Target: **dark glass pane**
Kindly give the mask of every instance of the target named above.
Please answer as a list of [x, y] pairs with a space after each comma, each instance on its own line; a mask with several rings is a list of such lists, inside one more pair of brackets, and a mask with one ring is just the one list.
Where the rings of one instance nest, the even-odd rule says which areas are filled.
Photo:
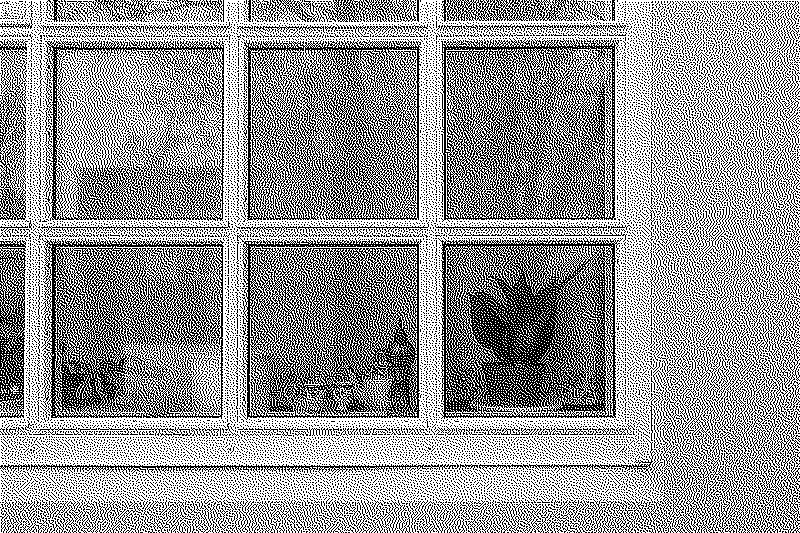
[[223, 54], [221, 49], [63, 49], [55, 51], [55, 219], [220, 219], [222, 215], [223, 119]]
[[0, 198], [0, 219], [25, 219], [26, 138], [26, 118], [25, 99], [26, 51], [22, 49], [0, 49], [0, 136]]
[[24, 19], [28, 17], [28, 11], [30, 6], [29, 2], [17, 0], [8, 0], [0, 4], [0, 20], [10, 20], [19, 21], [20, 19]]
[[53, 253], [53, 346], [54, 353], [53, 416], [213, 417], [221, 415], [222, 246], [55, 246]]
[[445, 0], [445, 20], [492, 21], [543, 21], [606, 20], [610, 18], [611, 0], [462, 0]]
[[417, 281], [418, 254], [416, 247], [396, 246], [253, 246], [249, 254], [249, 413], [250, 417], [271, 416], [408, 416], [417, 414], [418, 396], [417, 392], [418, 314]]
[[22, 246], [1, 245], [0, 250], [0, 416], [24, 416], [23, 405], [24, 384], [23, 380], [24, 360], [25, 327], [25, 250]]
[[336, 49], [290, 50], [252, 50], [250, 69], [250, 175], [249, 207], [251, 219], [380, 219], [417, 218], [417, 50], [368, 50]]
[[613, 96], [613, 51], [608, 48], [483, 48], [479, 49], [450, 49], [445, 51], [446, 95], [445, 146], [445, 210], [447, 219], [554, 219], [605, 218], [613, 216], [613, 184], [610, 178], [610, 117], [608, 112]]
[[609, 381], [613, 356], [613, 245], [498, 245], [445, 245], [445, 325], [444, 334], [445, 414], [452, 416], [530, 416], [575, 414], [607, 414], [612, 407], [610, 397], [613, 388]]
[[223, 0], [63, 0], [55, 0], [55, 20], [60, 21], [132, 22], [172, 22], [176, 21], [197, 22], [222, 22], [224, 18]]
[[250, 0], [250, 20], [257, 22], [406, 22], [418, 20], [418, 5], [417, 0], [378, 0], [370, 2], [363, 2], [356, 0]]

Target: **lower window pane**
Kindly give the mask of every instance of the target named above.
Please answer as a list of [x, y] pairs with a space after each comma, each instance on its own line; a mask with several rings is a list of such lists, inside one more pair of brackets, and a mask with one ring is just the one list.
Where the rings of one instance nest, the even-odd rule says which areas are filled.
[[450, 416], [488, 416], [607, 415], [611, 409], [613, 345], [613, 245], [450, 244], [445, 246], [444, 262], [445, 290], [444, 368], [445, 415]]
[[0, 416], [23, 416], [23, 382], [24, 350], [25, 250], [23, 246], [0, 246]]
[[98, 246], [60, 245], [53, 248], [53, 416], [213, 417], [221, 415], [222, 296], [222, 247], [214, 245], [193, 246], [129, 245]]
[[275, 416], [412, 416], [417, 414], [418, 398], [417, 389], [418, 251], [416, 246], [298, 246], [252, 246], [249, 250], [248, 414], [252, 417]]

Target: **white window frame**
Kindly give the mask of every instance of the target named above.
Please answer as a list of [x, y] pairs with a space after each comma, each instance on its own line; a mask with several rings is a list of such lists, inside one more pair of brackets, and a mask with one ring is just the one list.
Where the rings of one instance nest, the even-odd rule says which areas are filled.
[[[26, 127], [27, 146], [26, 221], [0, 221], [0, 241], [26, 244], [25, 417], [0, 419], [0, 465], [353, 465], [640, 465], [651, 461], [651, 407], [650, 136], [649, 5], [642, 3], [616, 1], [616, 21], [580, 22], [444, 22], [442, 1], [419, 0], [419, 21], [398, 23], [259, 23], [247, 21], [247, 1], [226, 0], [224, 23], [68, 23], [52, 21], [53, 0], [33, 4], [27, 19], [0, 22], [0, 45], [23, 44], [28, 52]], [[57, 221], [50, 218], [49, 192], [52, 188], [50, 121], [52, 69], [48, 69], [52, 47], [61, 44], [218, 44], [224, 48], [224, 197], [222, 221]], [[493, 41], [538, 44], [572, 42], [614, 44], [614, 218], [609, 220], [497, 221], [443, 220], [442, 45], [452, 42]], [[223, 245], [223, 416], [210, 419], [51, 418], [50, 398], [51, 245], [61, 243], [210, 242]], [[247, 52], [249, 46], [282, 46], [308, 42], [348, 45], [399, 43], [419, 45], [419, 131], [418, 219], [398, 221], [354, 220], [318, 221], [248, 220], [246, 184]], [[368, 243], [397, 242], [417, 244], [419, 252], [419, 415], [411, 418], [246, 418], [246, 246], [277, 242]], [[613, 416], [515, 418], [443, 417], [442, 250], [445, 243], [467, 241], [582, 242], [588, 240], [615, 244], [614, 343], [615, 410]]]

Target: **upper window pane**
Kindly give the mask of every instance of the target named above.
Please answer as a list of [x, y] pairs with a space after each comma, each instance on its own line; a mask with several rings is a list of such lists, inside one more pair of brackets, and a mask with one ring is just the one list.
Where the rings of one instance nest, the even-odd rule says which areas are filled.
[[223, 0], [172, 0], [168, 2], [161, 0], [55, 0], [55, 21], [135, 22], [171, 22], [175, 21], [198, 22], [222, 22], [224, 17]]
[[613, 217], [612, 137], [613, 69], [613, 48], [463, 48], [445, 49], [445, 216], [452, 219], [596, 219]]
[[23, 0], [4, 0], [0, 5], [0, 20], [10, 20], [17, 23], [21, 20], [28, 18], [28, 14], [30, 7], [30, 3]]
[[23, 416], [23, 382], [25, 331], [25, 250], [23, 246], [0, 246], [0, 416]]
[[411, 219], [417, 217], [418, 137], [417, 117], [418, 87], [417, 49], [332, 49], [271, 49], [251, 50], [250, 58], [249, 213], [253, 219]]
[[591, 20], [603, 20], [610, 19], [612, 0], [468, 0], [445, 0], [445, 20], [452, 21], [558, 21]]
[[250, 20], [256, 22], [401, 22], [416, 21], [418, 16], [418, 0], [374, 0], [370, 1], [344, 0], [250, 0]]
[[277, 416], [413, 416], [417, 413], [418, 293], [418, 254], [416, 246], [252, 246], [249, 251], [248, 414], [252, 417]]
[[52, 259], [53, 293], [53, 416], [215, 417], [221, 415], [222, 298], [222, 246], [148, 246], [140, 245], [90, 246], [59, 245], [54, 247]]
[[55, 84], [54, 99], [54, 219], [222, 219], [223, 149], [223, 52], [221, 48], [126, 49], [58, 49], [54, 51]]
[[26, 54], [25, 49], [0, 49], [0, 114], [0, 166], [0, 219], [25, 219], [26, 124], [25, 96]]

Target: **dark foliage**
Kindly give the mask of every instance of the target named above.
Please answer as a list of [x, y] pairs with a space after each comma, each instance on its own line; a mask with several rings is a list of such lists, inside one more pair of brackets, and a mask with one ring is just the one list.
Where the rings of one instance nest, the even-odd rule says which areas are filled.
[[[494, 278], [503, 295], [505, 302], [499, 302], [487, 292], [480, 291], [470, 294], [470, 315], [473, 334], [480, 345], [492, 351], [499, 361], [509, 363], [540, 364], [553, 340], [557, 318], [559, 298], [563, 287], [577, 276], [587, 265], [587, 260], [578, 269], [565, 279], [559, 282], [552, 282], [534, 294], [523, 270], [512, 286], [501, 278]], [[519, 342], [522, 331], [526, 332], [526, 343]]]

